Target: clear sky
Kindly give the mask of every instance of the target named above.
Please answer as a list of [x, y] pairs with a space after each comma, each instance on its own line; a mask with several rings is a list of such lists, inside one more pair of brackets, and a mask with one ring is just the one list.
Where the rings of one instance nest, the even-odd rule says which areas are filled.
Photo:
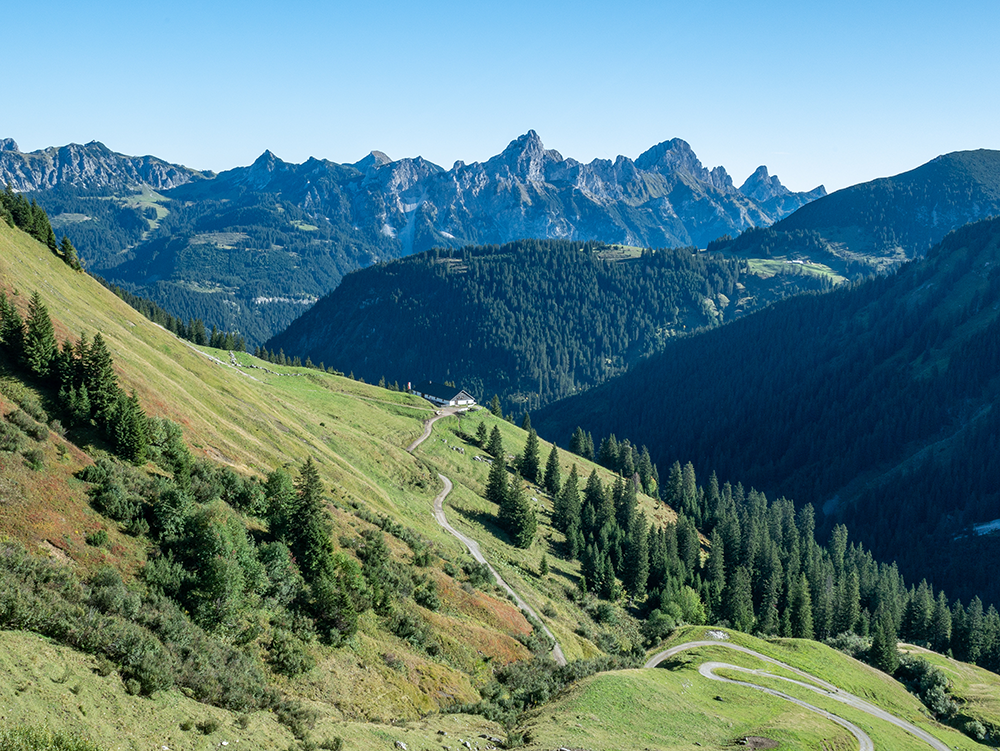
[[219, 171], [250, 163], [267, 148], [291, 163], [314, 157], [353, 163], [375, 148], [395, 158], [420, 156], [442, 165], [486, 160], [529, 129], [537, 130], [546, 146], [583, 162], [622, 154], [634, 158], [654, 144], [677, 136], [688, 141], [706, 167], [725, 166], [738, 186], [761, 163], [793, 190], [808, 190], [823, 182], [830, 190], [911, 169], [944, 152], [978, 148], [1000, 149], [1000, 1], [946, 2], [919, 0], [805, 0], [751, 3], [734, 0], [525, 2], [396, 2], [172, 0], [164, 3], [39, 0], [5, 13], [2, 51], [5, 69], [0, 137], [12, 137], [24, 151], [96, 139], [127, 155], [150, 154], [195, 168]]

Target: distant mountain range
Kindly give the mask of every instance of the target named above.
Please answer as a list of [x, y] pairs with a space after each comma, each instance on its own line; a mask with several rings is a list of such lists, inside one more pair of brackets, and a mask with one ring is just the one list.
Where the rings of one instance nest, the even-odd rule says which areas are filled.
[[178, 315], [200, 317], [223, 328], [242, 331], [253, 344], [279, 331], [351, 270], [432, 248], [508, 242], [527, 237], [599, 241], [649, 247], [706, 246], [713, 238], [772, 223], [826, 192], [820, 187], [808, 193], [792, 193], [762, 166], [738, 190], [724, 168], [705, 169], [688, 144], [678, 138], [658, 144], [635, 159], [597, 160], [584, 164], [544, 148], [539, 136], [531, 130], [486, 163], [457, 164], [447, 170], [419, 157], [394, 161], [377, 150], [353, 165], [313, 159], [299, 165], [286, 163], [268, 151], [251, 165], [215, 174], [187, 169], [152, 157], [126, 157], [96, 142], [23, 154], [8, 138], [0, 151], [0, 179], [20, 191], [31, 191], [53, 220], [57, 232], [69, 235], [91, 270], [132, 291], [149, 297]]

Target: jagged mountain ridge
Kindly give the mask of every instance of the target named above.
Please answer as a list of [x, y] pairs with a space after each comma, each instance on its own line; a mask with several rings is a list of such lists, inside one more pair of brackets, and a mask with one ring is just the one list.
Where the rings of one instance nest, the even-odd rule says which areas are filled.
[[28, 153], [21, 152], [14, 139], [0, 140], [0, 183], [9, 184], [18, 192], [47, 190], [63, 184], [78, 188], [123, 190], [143, 183], [157, 190], [170, 189], [194, 180], [210, 178], [214, 173], [194, 170], [173, 164], [152, 156], [127, 156], [114, 152], [98, 141], [93, 141], [84, 145], [72, 144], [60, 147], [52, 147]]
[[[114, 154], [97, 143], [23, 155], [11, 141], [0, 155], [0, 182], [11, 178], [14, 189], [29, 189], [51, 216], [57, 232], [69, 235], [89, 269], [133, 292], [150, 298], [182, 318], [200, 317], [209, 324], [243, 333], [252, 346], [281, 331], [308, 305], [337, 286], [344, 273], [432, 248], [504, 243], [523, 238], [590, 240], [654, 247], [704, 246], [716, 237], [770, 224], [780, 216], [739, 192], [723, 167], [706, 170], [688, 144], [678, 138], [658, 144], [633, 160], [626, 157], [582, 163], [545, 148], [536, 132], [528, 131], [487, 162], [457, 163], [447, 170], [420, 157], [395, 160], [377, 150], [352, 165], [312, 158], [301, 164], [286, 163], [267, 150], [253, 164], [214, 174]], [[136, 199], [137, 184], [150, 184], [158, 194]], [[107, 192], [117, 195], [123, 211], [108, 212]], [[784, 212], [802, 195], [788, 193]]]

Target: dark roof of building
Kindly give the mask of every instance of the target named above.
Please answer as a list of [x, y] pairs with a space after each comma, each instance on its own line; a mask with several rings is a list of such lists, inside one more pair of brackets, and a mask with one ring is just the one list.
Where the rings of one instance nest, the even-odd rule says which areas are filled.
[[457, 397], [465, 391], [463, 390], [429, 381], [425, 381], [412, 386], [413, 391], [428, 395], [447, 402]]

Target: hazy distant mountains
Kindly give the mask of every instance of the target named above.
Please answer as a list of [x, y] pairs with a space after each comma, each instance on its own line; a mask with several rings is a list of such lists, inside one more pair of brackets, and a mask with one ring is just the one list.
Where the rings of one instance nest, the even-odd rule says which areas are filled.
[[[197, 316], [222, 327], [239, 329], [254, 343], [282, 329], [307, 306], [334, 287], [347, 271], [432, 248], [508, 242], [526, 237], [590, 240], [655, 247], [703, 246], [719, 236], [769, 224], [825, 192], [822, 187], [805, 194], [791, 193], [762, 167], [738, 190], [723, 167], [706, 170], [686, 142], [676, 139], [659, 144], [633, 160], [626, 157], [582, 163], [545, 148], [535, 131], [530, 131], [487, 162], [455, 165], [447, 170], [421, 158], [394, 160], [378, 151], [351, 165], [312, 158], [300, 165], [286, 163], [267, 151], [252, 165], [216, 174], [191, 170], [150, 157], [126, 157], [95, 142], [24, 154], [8, 139], [0, 153], [0, 181], [34, 194], [53, 219], [57, 233], [69, 234], [90, 269], [184, 316]], [[151, 186], [158, 194], [133, 195], [139, 185]], [[109, 206], [108, 194], [119, 199]]]

